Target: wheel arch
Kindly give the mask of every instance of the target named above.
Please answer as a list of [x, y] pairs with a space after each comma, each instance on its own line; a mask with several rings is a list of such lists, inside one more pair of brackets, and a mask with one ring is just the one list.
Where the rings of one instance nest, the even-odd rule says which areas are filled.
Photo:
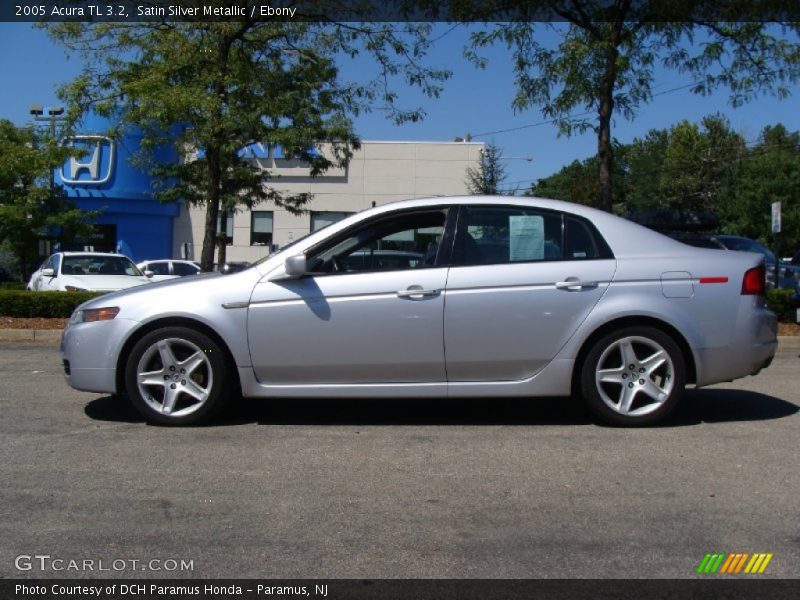
[[596, 342], [602, 337], [613, 331], [624, 327], [641, 326], [649, 326], [660, 330], [671, 337], [679, 347], [684, 358], [686, 370], [686, 383], [696, 383], [697, 377], [695, 357], [685, 336], [676, 328], [670, 324], [657, 318], [646, 316], [624, 316], [605, 323], [592, 332], [583, 342], [575, 360], [572, 376], [572, 391], [574, 395], [580, 388], [580, 374], [586, 357]]
[[240, 390], [240, 385], [238, 369], [232, 353], [227, 343], [214, 329], [201, 321], [185, 317], [165, 317], [144, 324], [133, 332], [125, 342], [117, 359], [115, 374], [117, 393], [121, 395], [125, 394], [125, 367], [130, 353], [137, 342], [144, 336], [153, 331], [166, 327], [172, 327], [176, 326], [194, 329], [212, 338], [223, 350], [226, 368], [231, 375], [231, 380], [236, 387], [237, 394]]

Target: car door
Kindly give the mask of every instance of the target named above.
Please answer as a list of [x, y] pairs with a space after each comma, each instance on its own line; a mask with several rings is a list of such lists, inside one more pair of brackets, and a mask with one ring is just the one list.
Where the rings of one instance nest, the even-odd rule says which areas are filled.
[[598, 302], [612, 278], [616, 264], [607, 245], [588, 221], [557, 212], [518, 206], [477, 206], [463, 206], [459, 219], [456, 247], [446, 290], [445, 325], [446, 368], [449, 382], [480, 381], [517, 381], [531, 377], [551, 361]]
[[[254, 289], [248, 311], [248, 338], [255, 375], [260, 382], [271, 384], [355, 384], [445, 382], [443, 335], [444, 291], [448, 271], [444, 255], [450, 249], [443, 241], [448, 224], [446, 208], [399, 211], [363, 222], [329, 238], [306, 253], [309, 273], [299, 279], [263, 280]], [[390, 260], [400, 251], [419, 256], [419, 260]]]

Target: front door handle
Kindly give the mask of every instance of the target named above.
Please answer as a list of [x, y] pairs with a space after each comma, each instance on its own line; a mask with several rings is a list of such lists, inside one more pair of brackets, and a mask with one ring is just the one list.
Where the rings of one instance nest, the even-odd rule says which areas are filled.
[[564, 281], [556, 282], [555, 285], [556, 289], [564, 289], [570, 291], [577, 291], [586, 288], [593, 288], [598, 286], [598, 282], [584, 282], [575, 277], [569, 277]]
[[400, 298], [418, 298], [438, 295], [440, 292], [440, 290], [432, 289], [422, 289], [421, 286], [412, 286], [405, 290], [397, 291], [397, 296]]

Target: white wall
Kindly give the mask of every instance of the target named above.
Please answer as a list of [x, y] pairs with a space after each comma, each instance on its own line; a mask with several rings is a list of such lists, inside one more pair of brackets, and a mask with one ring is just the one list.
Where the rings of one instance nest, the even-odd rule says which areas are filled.
[[[276, 177], [269, 184], [277, 189], [293, 193], [310, 192], [314, 198], [305, 208], [309, 211], [357, 212], [372, 206], [402, 199], [466, 194], [467, 167], [479, 165], [483, 143], [467, 142], [396, 142], [364, 141], [345, 169], [332, 169], [313, 179], [303, 165], [293, 161], [258, 159], [259, 163]], [[194, 260], [199, 260], [203, 240], [205, 209], [183, 206], [174, 224], [174, 257], [179, 257], [184, 242], [192, 244]], [[252, 210], [273, 211], [273, 243], [281, 246], [310, 232], [310, 214], [294, 215], [265, 202]], [[254, 261], [264, 256], [268, 249], [262, 246], [250, 246], [251, 211], [244, 210], [234, 214], [233, 243], [227, 247], [227, 261]]]

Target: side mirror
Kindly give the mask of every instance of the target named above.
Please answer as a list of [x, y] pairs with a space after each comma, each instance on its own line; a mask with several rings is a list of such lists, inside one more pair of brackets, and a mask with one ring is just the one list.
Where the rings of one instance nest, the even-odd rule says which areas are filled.
[[154, 276], [154, 272], [150, 270], [145, 270], [144, 272], [144, 276], [148, 278], [152, 278]]
[[44, 277], [54, 277], [54, 269], [52, 268], [46, 268], [41, 270], [41, 275]]
[[287, 258], [284, 265], [285, 275], [289, 278], [298, 278], [307, 273], [307, 262], [305, 254], [300, 254]]

